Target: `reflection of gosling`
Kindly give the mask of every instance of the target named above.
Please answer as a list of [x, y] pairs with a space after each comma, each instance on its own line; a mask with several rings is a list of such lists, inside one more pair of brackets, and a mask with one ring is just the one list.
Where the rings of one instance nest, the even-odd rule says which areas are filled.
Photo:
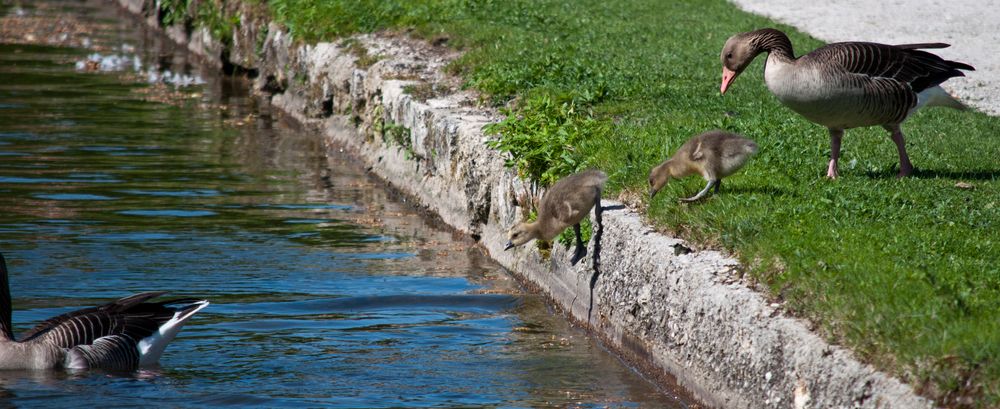
[[758, 149], [757, 143], [740, 135], [718, 130], [713, 130], [701, 134], [690, 139], [677, 150], [672, 157], [651, 170], [649, 177], [650, 193], [650, 199], [671, 179], [677, 179], [700, 173], [708, 183], [696, 196], [679, 200], [686, 202], [690, 202], [702, 199], [714, 185], [716, 194], [721, 186], [721, 178], [728, 176], [739, 170]]
[[521, 245], [533, 239], [551, 240], [568, 227], [573, 225], [576, 236], [576, 250], [570, 263], [575, 264], [587, 253], [582, 241], [580, 221], [587, 216], [591, 208], [596, 206], [596, 223], [601, 224], [601, 209], [600, 202], [601, 192], [607, 176], [599, 170], [588, 170], [562, 178], [546, 192], [540, 203], [536, 222], [523, 222], [510, 229], [509, 240], [504, 250]]

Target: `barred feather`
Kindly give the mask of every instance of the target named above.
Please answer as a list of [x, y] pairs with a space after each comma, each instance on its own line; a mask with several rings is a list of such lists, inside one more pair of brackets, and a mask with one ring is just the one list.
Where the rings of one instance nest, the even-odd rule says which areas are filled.
[[4, 258], [0, 254], [0, 368], [10, 369], [27, 368], [52, 368], [62, 366], [70, 368], [101, 368], [123, 370], [134, 369], [142, 364], [156, 362], [166, 345], [193, 314], [208, 305], [208, 301], [189, 298], [152, 302], [147, 301], [165, 294], [165, 292], [148, 292], [137, 294], [97, 307], [86, 308], [50, 318], [23, 334], [20, 340], [14, 339], [11, 328], [11, 301], [8, 283], [8, 273]]

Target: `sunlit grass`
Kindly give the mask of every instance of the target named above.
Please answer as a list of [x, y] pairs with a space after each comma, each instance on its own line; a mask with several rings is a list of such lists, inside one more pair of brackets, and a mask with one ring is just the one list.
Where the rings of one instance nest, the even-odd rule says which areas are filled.
[[[692, 194], [704, 183], [697, 178], [669, 184], [648, 207], [649, 218], [657, 225], [705, 245], [720, 246], [739, 256], [754, 276], [800, 315], [814, 320], [831, 340], [849, 345], [867, 360], [912, 382], [943, 403], [955, 405], [958, 395], [978, 396], [983, 407], [1000, 404], [1000, 235], [996, 232], [1000, 218], [1000, 120], [976, 113], [938, 109], [921, 112], [904, 125], [917, 176], [896, 181], [897, 156], [886, 132], [878, 128], [847, 131], [839, 181], [823, 179], [830, 147], [826, 131], [782, 107], [762, 84], [762, 58], [747, 70], [725, 97], [719, 96], [720, 66], [717, 53], [730, 34], [772, 25], [787, 31], [800, 54], [822, 44], [789, 28], [742, 12], [722, 1], [512, 1], [432, 0], [334, 1], [270, 0], [269, 7], [297, 38], [306, 41], [328, 40], [352, 32], [413, 26], [417, 35], [444, 37], [467, 53], [450, 68], [498, 104], [519, 95], [522, 110], [541, 105], [522, 102], [546, 98], [587, 105], [573, 109], [581, 119], [594, 118], [607, 125], [588, 128], [606, 130], [576, 143], [570, 154], [554, 158], [550, 166], [566, 171], [595, 166], [610, 174], [608, 198], [625, 190], [643, 192], [648, 170], [694, 134], [716, 127], [741, 133], [759, 142], [761, 152], [738, 174], [727, 179], [722, 192], [697, 205], [679, 205], [674, 198]], [[531, 135], [531, 124], [523, 124], [520, 136]], [[973, 190], [955, 187], [958, 181], [973, 184]]]

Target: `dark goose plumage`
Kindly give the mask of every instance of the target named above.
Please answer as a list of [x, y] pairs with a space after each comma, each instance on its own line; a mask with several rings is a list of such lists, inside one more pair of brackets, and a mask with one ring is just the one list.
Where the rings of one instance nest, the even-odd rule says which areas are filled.
[[900, 176], [907, 176], [912, 170], [905, 148], [904, 138], [899, 125], [918, 108], [925, 105], [936, 105], [962, 109], [963, 105], [938, 86], [952, 77], [964, 76], [963, 70], [975, 70], [971, 65], [944, 59], [922, 49], [938, 49], [950, 46], [942, 43], [892, 45], [864, 42], [845, 42], [829, 44], [797, 58], [793, 54], [791, 43], [786, 34], [774, 29], [763, 29], [734, 35], [727, 42], [720, 56], [723, 66], [722, 93], [726, 91], [738, 75], [761, 53], [769, 53], [765, 71], [765, 81], [772, 92], [782, 103], [811, 121], [827, 127], [831, 136], [831, 160], [827, 176], [836, 178], [841, 138], [845, 129], [866, 126], [880, 125], [889, 130], [898, 150], [900, 159]]
[[19, 340], [14, 338], [11, 326], [11, 303], [8, 273], [4, 258], [0, 254], [0, 369], [56, 368], [60, 367], [128, 370], [156, 362], [166, 345], [193, 314], [208, 305], [208, 301], [188, 298], [156, 302], [147, 302], [166, 293], [164, 292], [148, 292], [129, 296], [101, 306], [82, 309], [50, 318], [23, 334]]

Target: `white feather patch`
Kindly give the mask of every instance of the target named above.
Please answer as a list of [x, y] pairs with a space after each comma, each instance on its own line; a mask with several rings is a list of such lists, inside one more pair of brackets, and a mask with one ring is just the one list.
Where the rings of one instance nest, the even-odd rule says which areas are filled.
[[209, 305], [209, 301], [200, 301], [193, 304], [198, 306], [193, 309], [185, 311], [179, 311], [168, 321], [159, 327], [158, 331], [140, 341], [137, 346], [140, 355], [139, 366], [147, 366], [157, 363], [165, 348], [174, 338], [186, 322], [189, 319], [197, 312]]

